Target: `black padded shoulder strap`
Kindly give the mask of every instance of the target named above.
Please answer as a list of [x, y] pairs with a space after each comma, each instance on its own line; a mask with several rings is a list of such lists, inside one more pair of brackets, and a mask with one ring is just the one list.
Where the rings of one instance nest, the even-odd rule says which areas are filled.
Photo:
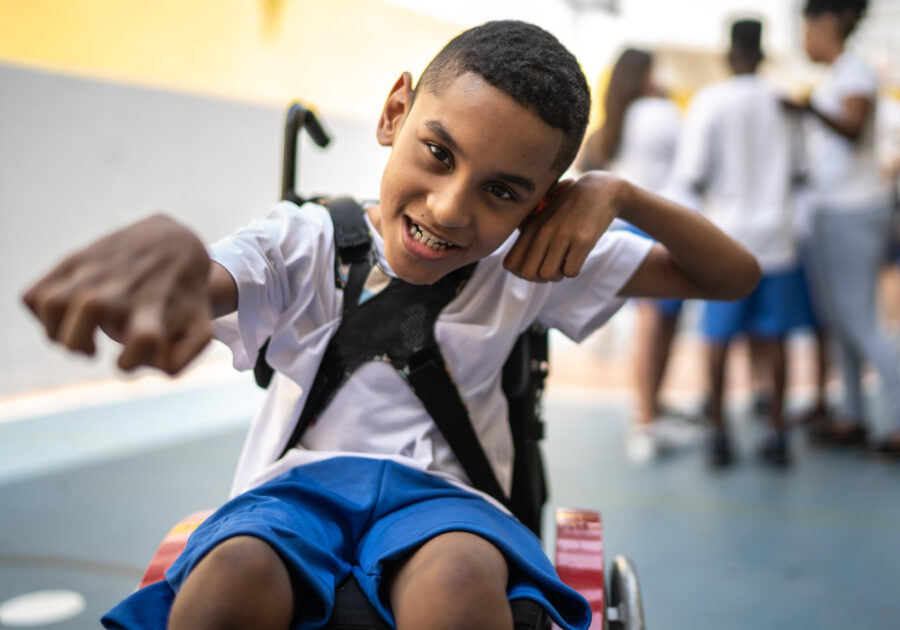
[[[353, 300], [357, 299], [367, 272], [361, 265], [367, 261], [371, 247], [371, 238], [364, 214], [365, 210], [355, 199], [348, 197], [320, 198], [310, 200], [327, 208], [332, 219], [336, 251], [335, 262], [335, 281], [338, 287], [346, 290], [349, 283]], [[266, 340], [258, 352], [253, 371], [255, 380], [259, 387], [268, 388], [274, 375], [274, 369], [265, 361], [270, 339]], [[349, 266], [348, 273], [353, 274], [354, 278], [342, 279], [342, 266]], [[345, 301], [345, 312], [348, 305]]]
[[340, 261], [345, 264], [351, 264], [364, 261], [368, 256], [371, 244], [371, 238], [365, 218], [363, 207], [354, 199], [347, 197], [341, 197], [323, 201], [324, 205], [329, 209], [334, 227], [334, 240]]

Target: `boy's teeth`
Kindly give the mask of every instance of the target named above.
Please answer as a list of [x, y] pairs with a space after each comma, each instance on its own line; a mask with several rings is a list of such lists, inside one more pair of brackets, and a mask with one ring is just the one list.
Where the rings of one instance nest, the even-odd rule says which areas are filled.
[[417, 224], [410, 220], [409, 233], [413, 239], [435, 250], [440, 251], [448, 248], [450, 244], [440, 240], [422, 228]]

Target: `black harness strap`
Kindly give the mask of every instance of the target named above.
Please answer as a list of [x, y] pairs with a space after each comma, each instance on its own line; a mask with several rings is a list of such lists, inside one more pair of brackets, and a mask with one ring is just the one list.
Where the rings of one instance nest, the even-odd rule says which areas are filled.
[[371, 239], [368, 228], [363, 215], [364, 210], [354, 199], [346, 197], [341, 197], [328, 200], [324, 203], [330, 212], [334, 228], [334, 240], [336, 245], [339, 262], [346, 264], [352, 264], [365, 261], [369, 256], [371, 245]]
[[459, 460], [474, 487], [488, 494], [510, 508], [509, 500], [499, 483], [474, 429], [471, 420], [455, 385], [450, 378], [439, 351], [435, 346], [433, 352], [431, 346], [424, 352], [411, 357], [407, 381], [439, 428], [452, 450]]
[[438, 427], [475, 487], [508, 506], [509, 502], [496, 477], [475, 431], [464, 403], [449, 373], [434, 334], [434, 325], [439, 314], [460, 292], [473, 273], [475, 264], [458, 269], [431, 285], [412, 285], [394, 277], [376, 296], [362, 302], [366, 280], [377, 271], [362, 208], [353, 200], [343, 200], [326, 204], [332, 212], [337, 252], [336, 281], [344, 291], [344, 303], [341, 323], [329, 342], [299, 419], [281, 454], [281, 458], [299, 442], [305, 430], [315, 422], [353, 372], [366, 362], [379, 361], [390, 363], [410, 386]]

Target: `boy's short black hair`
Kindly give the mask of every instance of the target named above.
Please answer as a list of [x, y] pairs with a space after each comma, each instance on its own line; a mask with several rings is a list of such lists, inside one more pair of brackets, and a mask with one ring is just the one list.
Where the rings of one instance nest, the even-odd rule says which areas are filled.
[[486, 82], [502, 91], [519, 103], [535, 111], [543, 121], [564, 133], [565, 140], [554, 164], [562, 172], [572, 163], [582, 141], [590, 113], [590, 91], [585, 77], [575, 57], [551, 34], [537, 26], [519, 21], [503, 20], [489, 22], [465, 31], [450, 41], [431, 61], [418, 81], [416, 91], [423, 88], [435, 93], [461, 74], [471, 72], [481, 76]]
[[754, 19], [740, 19], [732, 23], [731, 30], [731, 45], [733, 49], [736, 49], [748, 55], [761, 56], [762, 54], [761, 38], [762, 34], [762, 22]]

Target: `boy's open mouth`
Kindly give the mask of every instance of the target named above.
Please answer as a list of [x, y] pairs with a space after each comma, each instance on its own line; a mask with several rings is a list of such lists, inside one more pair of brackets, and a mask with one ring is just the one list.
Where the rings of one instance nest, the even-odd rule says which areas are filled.
[[416, 241], [436, 251], [442, 251], [457, 247], [457, 246], [449, 242], [441, 240], [437, 237], [426, 230], [418, 224], [412, 221], [408, 216], [404, 216], [406, 223], [406, 227], [411, 238]]

